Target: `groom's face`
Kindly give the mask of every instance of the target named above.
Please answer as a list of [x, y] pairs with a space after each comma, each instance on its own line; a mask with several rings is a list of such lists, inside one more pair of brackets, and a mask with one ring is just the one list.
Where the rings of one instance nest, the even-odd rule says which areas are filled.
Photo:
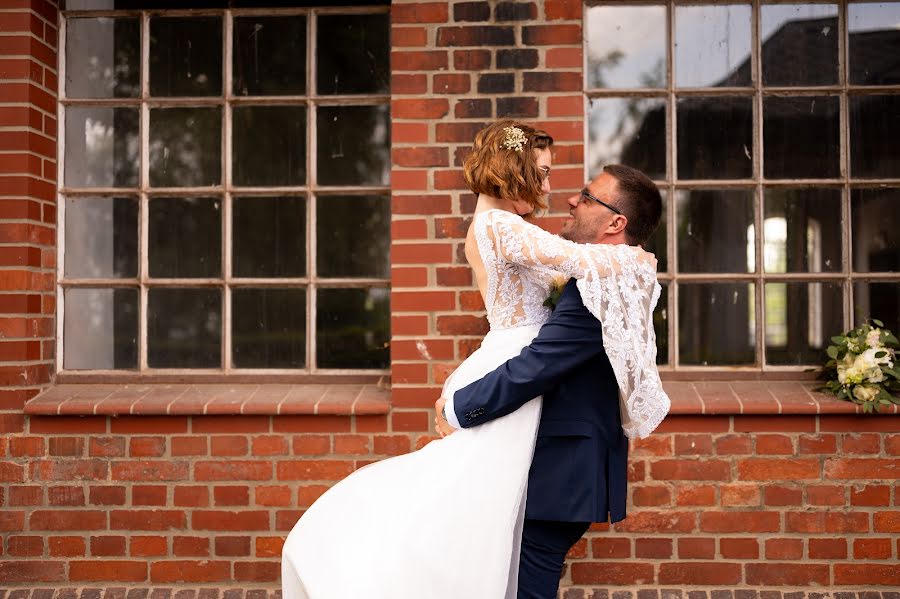
[[[579, 243], [601, 243], [610, 223], [611, 218], [615, 217], [615, 213], [598, 203], [588, 198], [583, 198], [580, 192], [569, 198], [568, 202], [570, 206], [570, 217], [565, 221], [559, 234], [564, 238]], [[613, 176], [604, 172], [587, 184], [585, 188], [591, 195], [612, 205], [617, 205], [617, 181]]]

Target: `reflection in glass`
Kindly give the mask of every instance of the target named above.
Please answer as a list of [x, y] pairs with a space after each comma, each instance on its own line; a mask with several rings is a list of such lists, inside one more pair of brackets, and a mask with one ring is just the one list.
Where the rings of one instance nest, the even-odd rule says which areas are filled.
[[68, 369], [128, 369], [137, 367], [138, 309], [138, 290], [129, 288], [70, 288], [65, 290], [64, 341], [63, 368]]
[[662, 189], [660, 191], [662, 199], [662, 212], [660, 217], [660, 221], [656, 229], [647, 242], [643, 244], [645, 250], [654, 254], [657, 259], [657, 272], [668, 272], [667, 222], [667, 214], [668, 194], [666, 190]]
[[149, 203], [149, 276], [157, 278], [173, 278], [186, 277], [197, 278], [221, 276], [221, 202], [220, 198], [152, 198]]
[[835, 4], [786, 4], [782, 5], [763, 5], [761, 9], [761, 35], [763, 40], [761, 50], [763, 84], [769, 86], [813, 86], [838, 84], [838, 10]]
[[107, 278], [136, 277], [138, 273], [138, 204], [136, 198], [71, 197], [66, 199], [65, 208], [65, 276], [75, 278]]
[[832, 334], [842, 330], [843, 320], [842, 291], [840, 283], [771, 283], [765, 283], [765, 322], [766, 360], [768, 364], [788, 365], [821, 364], [827, 359], [824, 352]]
[[389, 288], [358, 289], [346, 288], [318, 288], [317, 293], [316, 320], [317, 324], [316, 354], [318, 368], [387, 368], [389, 364], [390, 313]]
[[232, 268], [234, 277], [301, 277], [306, 275], [306, 201], [304, 197], [287, 196], [283, 197], [234, 197], [232, 208], [232, 245], [233, 249]]
[[306, 75], [306, 17], [302, 15], [288, 16], [243, 16], [234, 18], [233, 42], [234, 46], [233, 71], [233, 90], [236, 95], [282, 95], [301, 94], [305, 93]]
[[753, 172], [752, 97], [690, 97], [679, 99], [677, 103], [677, 133], [678, 177], [682, 179], [717, 179], [750, 178]]
[[385, 185], [389, 184], [390, 160], [390, 134], [388, 105], [371, 106], [322, 106], [317, 111], [318, 171], [318, 183], [324, 185]]
[[851, 212], [853, 269], [858, 272], [900, 272], [900, 205], [900, 188], [878, 188], [876, 189], [856, 189], [851, 192]]
[[589, 151], [590, 172], [597, 173], [605, 164], [626, 164], [642, 171], [653, 179], [664, 179], [666, 162], [666, 116], [665, 101], [661, 99], [619, 98], [591, 98], [589, 112]]
[[133, 108], [81, 107], [70, 106], [66, 108], [65, 171], [65, 185], [69, 187], [134, 187], [138, 186], [139, 152], [139, 111]]
[[889, 178], [900, 177], [900, 145], [897, 141], [900, 137], [900, 95], [871, 95], [857, 96], [848, 97], [849, 107], [850, 135], [850, 155], [851, 177]]
[[747, 86], [751, 84], [750, 56], [751, 42], [751, 9], [748, 3], [711, 6], [675, 6], [675, 55], [674, 65], [676, 87], [702, 87]]
[[793, 189], [765, 188], [765, 205], [763, 253], [765, 273], [804, 272], [839, 272], [842, 268], [841, 190], [837, 189]]
[[870, 319], [877, 319], [883, 322], [886, 328], [896, 335], [896, 331], [900, 330], [900, 284], [896, 281], [858, 281], [853, 284], [854, 304], [854, 327], [860, 326]]
[[389, 93], [389, 74], [390, 27], [388, 14], [366, 14], [362, 15], [320, 15], [317, 24], [316, 85], [318, 94], [374, 94]]
[[233, 111], [233, 180], [235, 185], [257, 186], [302, 185], [306, 184], [306, 106], [234, 106]]
[[656, 364], [660, 365], [664, 364], [668, 364], [668, 293], [668, 284], [661, 284], [662, 289], [661, 294], [653, 314], [654, 329], [656, 337], [656, 347], [657, 351]]
[[323, 277], [375, 277], [388, 278], [390, 274], [389, 248], [390, 244], [390, 198], [386, 196], [318, 196], [317, 201], [316, 219], [317, 237], [317, 274]]
[[150, 185], [160, 187], [219, 185], [221, 181], [221, 108], [179, 108], [150, 109]]
[[232, 359], [235, 368], [301, 368], [305, 367], [306, 323], [306, 290], [302, 288], [281, 289], [269, 288], [237, 288], [232, 291]]
[[900, 85], [900, 72], [897, 68], [896, 58], [900, 53], [900, 5], [896, 2], [868, 2], [866, 3], [850, 3], [848, 7], [849, 53], [849, 80], [850, 84], [869, 85]]
[[149, 86], [151, 96], [207, 96], [220, 95], [222, 91], [222, 21], [220, 17], [151, 17], [150, 22], [150, 48], [149, 52], [150, 70]]
[[115, 18], [71, 18], [66, 20], [66, 95], [71, 98], [106, 98], [137, 97], [140, 93], [140, 23], [138, 18]]
[[589, 88], [666, 88], [666, 58], [667, 30], [665, 6], [590, 6], [587, 10], [586, 24], [587, 84]]
[[676, 192], [676, 203], [678, 266], [680, 272], [696, 273], [719, 272], [743, 273], [755, 271], [754, 234], [754, 195], [751, 189], [731, 190], [697, 190]]
[[763, 99], [764, 169], [766, 178], [835, 178], [840, 176], [840, 115], [839, 98], [835, 96], [827, 97], [804, 96], [800, 97], [767, 97]]
[[755, 361], [755, 304], [753, 283], [682, 283], [679, 287], [678, 318], [680, 363], [688, 365], [752, 365]]
[[221, 364], [221, 291], [217, 288], [150, 288], [148, 292], [147, 335], [148, 365], [152, 368], [219, 368]]

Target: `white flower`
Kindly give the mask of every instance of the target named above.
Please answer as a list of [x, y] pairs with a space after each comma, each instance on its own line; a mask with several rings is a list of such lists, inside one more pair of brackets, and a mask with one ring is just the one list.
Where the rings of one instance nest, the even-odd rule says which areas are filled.
[[879, 329], [873, 329], [866, 335], [866, 344], [871, 348], [879, 348], [883, 347], [881, 340], [881, 335], [882, 331]]
[[859, 400], [865, 402], [873, 401], [878, 393], [878, 388], [871, 385], [858, 385], [854, 388], [853, 393], [854, 397]]

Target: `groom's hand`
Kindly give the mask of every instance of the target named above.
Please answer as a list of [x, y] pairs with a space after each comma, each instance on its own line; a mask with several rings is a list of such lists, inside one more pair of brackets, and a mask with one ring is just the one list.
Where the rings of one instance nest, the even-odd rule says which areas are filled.
[[435, 409], [436, 413], [435, 420], [435, 428], [439, 435], [443, 438], [451, 434], [457, 430], [449, 424], [442, 414], [443, 409], [446, 402], [446, 398], [440, 397], [435, 403]]

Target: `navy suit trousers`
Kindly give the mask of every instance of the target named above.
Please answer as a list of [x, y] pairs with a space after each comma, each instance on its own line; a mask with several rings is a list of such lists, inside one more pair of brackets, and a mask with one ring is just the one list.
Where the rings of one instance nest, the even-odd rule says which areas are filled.
[[556, 599], [562, 570], [566, 555], [571, 547], [578, 541], [591, 524], [587, 522], [563, 522], [526, 519], [524, 523], [519, 567], [517, 599]]

